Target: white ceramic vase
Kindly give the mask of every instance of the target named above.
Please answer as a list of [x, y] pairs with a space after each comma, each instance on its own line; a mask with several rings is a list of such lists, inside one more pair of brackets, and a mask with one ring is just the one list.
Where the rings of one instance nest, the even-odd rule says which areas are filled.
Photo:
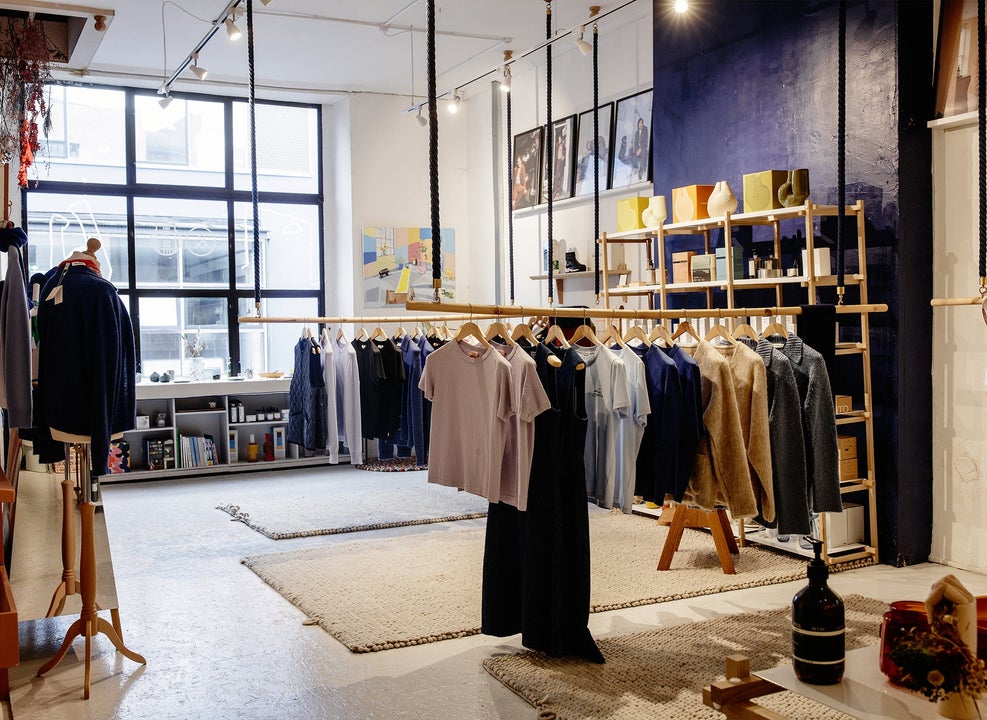
[[978, 720], [980, 717], [976, 703], [975, 698], [965, 694], [955, 693], [949, 695], [938, 703], [937, 710], [940, 716], [954, 720]]
[[721, 217], [727, 213], [731, 213], [735, 212], [738, 206], [738, 200], [726, 180], [724, 180], [716, 183], [713, 190], [708, 199], [707, 206], [707, 213], [710, 218]]
[[651, 229], [657, 229], [667, 218], [667, 211], [666, 200], [664, 196], [655, 196], [650, 198], [648, 206], [642, 213], [642, 220], [646, 228]]

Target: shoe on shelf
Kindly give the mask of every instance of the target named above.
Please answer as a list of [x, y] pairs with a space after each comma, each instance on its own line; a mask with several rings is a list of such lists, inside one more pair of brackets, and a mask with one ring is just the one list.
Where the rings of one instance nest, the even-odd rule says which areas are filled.
[[575, 251], [567, 251], [565, 255], [566, 263], [566, 272], [579, 272], [586, 271], [587, 269], [586, 265], [579, 263], [576, 258]]

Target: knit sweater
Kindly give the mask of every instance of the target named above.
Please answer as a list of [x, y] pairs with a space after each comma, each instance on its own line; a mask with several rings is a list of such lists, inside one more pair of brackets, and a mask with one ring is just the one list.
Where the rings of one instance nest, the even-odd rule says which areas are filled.
[[0, 405], [8, 410], [8, 423], [10, 428], [30, 428], [32, 424], [32, 345], [26, 286], [20, 248], [27, 244], [27, 235], [19, 228], [0, 228], [0, 249], [7, 251], [7, 270], [0, 299]]
[[703, 422], [707, 435], [699, 441], [693, 472], [684, 498], [686, 502], [708, 510], [724, 504], [736, 519], [755, 517], [757, 509], [748, 468], [747, 456], [729, 362], [708, 342], [701, 340], [693, 356], [699, 367], [702, 380]]

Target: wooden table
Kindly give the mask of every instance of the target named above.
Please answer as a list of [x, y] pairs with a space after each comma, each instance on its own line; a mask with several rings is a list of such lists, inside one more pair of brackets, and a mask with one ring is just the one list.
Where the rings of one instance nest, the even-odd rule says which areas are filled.
[[750, 674], [748, 659], [742, 656], [727, 657], [727, 676], [740, 679], [719, 681], [704, 690], [703, 699], [705, 704], [718, 710], [730, 719], [789, 720], [785, 716], [757, 705], [751, 699], [781, 691], [788, 690], [861, 720], [931, 720], [939, 717], [936, 704], [919, 695], [892, 685], [880, 671], [878, 659], [878, 645], [847, 652], [846, 657], [846, 668], [842, 682], [834, 685], [824, 686], [802, 683], [796, 677], [791, 664]]

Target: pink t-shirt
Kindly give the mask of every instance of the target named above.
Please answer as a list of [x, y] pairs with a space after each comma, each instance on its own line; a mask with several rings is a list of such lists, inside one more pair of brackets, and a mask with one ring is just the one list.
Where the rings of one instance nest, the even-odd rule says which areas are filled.
[[[493, 345], [510, 363], [512, 375], [512, 388], [514, 395], [516, 413], [510, 422], [505, 450], [505, 455], [500, 486], [499, 501], [516, 507], [522, 511], [526, 509], [535, 433], [534, 418], [552, 406], [539, 378], [535, 361], [516, 344], [509, 346]], [[492, 496], [490, 502], [496, 502]]]
[[428, 464], [428, 482], [458, 488], [486, 498], [499, 498], [501, 478], [509, 421], [515, 413], [510, 363], [492, 348], [450, 342], [431, 353], [425, 365], [419, 385], [425, 397], [433, 403]]

